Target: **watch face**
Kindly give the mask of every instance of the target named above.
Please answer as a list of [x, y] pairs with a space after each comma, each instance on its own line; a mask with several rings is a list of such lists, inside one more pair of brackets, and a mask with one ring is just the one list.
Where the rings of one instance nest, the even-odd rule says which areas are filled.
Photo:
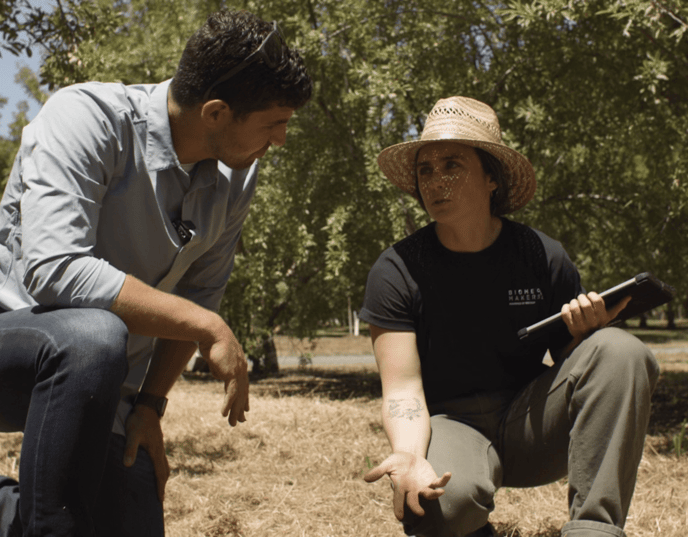
[[164, 397], [157, 396], [143, 392], [140, 392], [137, 397], [134, 404], [142, 404], [149, 407], [154, 409], [161, 419], [164, 415], [168, 400]]
[[158, 401], [156, 410], [158, 411], [158, 415], [162, 418], [164, 414], [166, 409], [167, 403], [168, 402], [167, 398], [162, 398]]

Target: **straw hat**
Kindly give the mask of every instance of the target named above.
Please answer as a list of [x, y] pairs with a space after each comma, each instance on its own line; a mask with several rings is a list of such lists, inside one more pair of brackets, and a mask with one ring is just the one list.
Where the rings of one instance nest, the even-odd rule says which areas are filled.
[[388, 179], [394, 184], [417, 199], [419, 195], [416, 188], [416, 155], [422, 146], [438, 141], [453, 141], [485, 150], [501, 161], [505, 168], [509, 194], [504, 213], [510, 213], [524, 206], [533, 197], [536, 187], [535, 175], [530, 161], [524, 156], [503, 144], [498, 119], [493, 109], [488, 105], [468, 97], [450, 97], [438, 101], [428, 115], [420, 140], [397, 144], [384, 149], [378, 156], [378, 164]]

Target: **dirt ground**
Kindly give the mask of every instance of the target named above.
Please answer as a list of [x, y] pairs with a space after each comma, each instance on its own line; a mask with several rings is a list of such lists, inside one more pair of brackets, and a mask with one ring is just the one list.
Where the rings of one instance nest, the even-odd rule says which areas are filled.
[[672, 353], [662, 352], [662, 348], [653, 348], [653, 349], [662, 368], [662, 371], [681, 372], [688, 373], [688, 353], [684, 352], [676, 352]]
[[337, 337], [321, 337], [311, 340], [306, 339], [302, 340], [286, 336], [276, 336], [275, 340], [278, 356], [298, 356], [306, 354], [326, 356], [341, 355], [359, 355], [372, 354], [373, 350], [371, 340], [368, 335], [360, 335], [358, 336], [348, 335]]

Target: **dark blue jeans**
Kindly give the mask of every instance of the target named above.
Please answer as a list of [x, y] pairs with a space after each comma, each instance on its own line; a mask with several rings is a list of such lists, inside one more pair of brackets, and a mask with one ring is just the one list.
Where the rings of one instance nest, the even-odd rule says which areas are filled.
[[126, 349], [128, 332], [123, 322], [111, 312], [97, 309], [56, 309], [28, 308], [0, 314], [0, 431], [23, 431], [19, 486], [12, 480], [0, 478], [0, 535], [37, 536], [160, 536], [164, 534], [161, 505], [157, 497], [152, 463], [144, 451], [140, 450], [134, 467], [130, 469], [122, 465], [124, 438], [110, 433], [120, 396], [120, 387], [127, 373]]

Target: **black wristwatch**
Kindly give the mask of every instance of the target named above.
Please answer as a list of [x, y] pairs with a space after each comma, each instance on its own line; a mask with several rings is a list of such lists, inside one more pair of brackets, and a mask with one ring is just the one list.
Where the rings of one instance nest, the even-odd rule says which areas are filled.
[[168, 400], [166, 397], [158, 396], [148, 393], [143, 392], [139, 392], [134, 402], [134, 406], [141, 404], [149, 407], [154, 409], [157, 413], [160, 419], [164, 415]]

